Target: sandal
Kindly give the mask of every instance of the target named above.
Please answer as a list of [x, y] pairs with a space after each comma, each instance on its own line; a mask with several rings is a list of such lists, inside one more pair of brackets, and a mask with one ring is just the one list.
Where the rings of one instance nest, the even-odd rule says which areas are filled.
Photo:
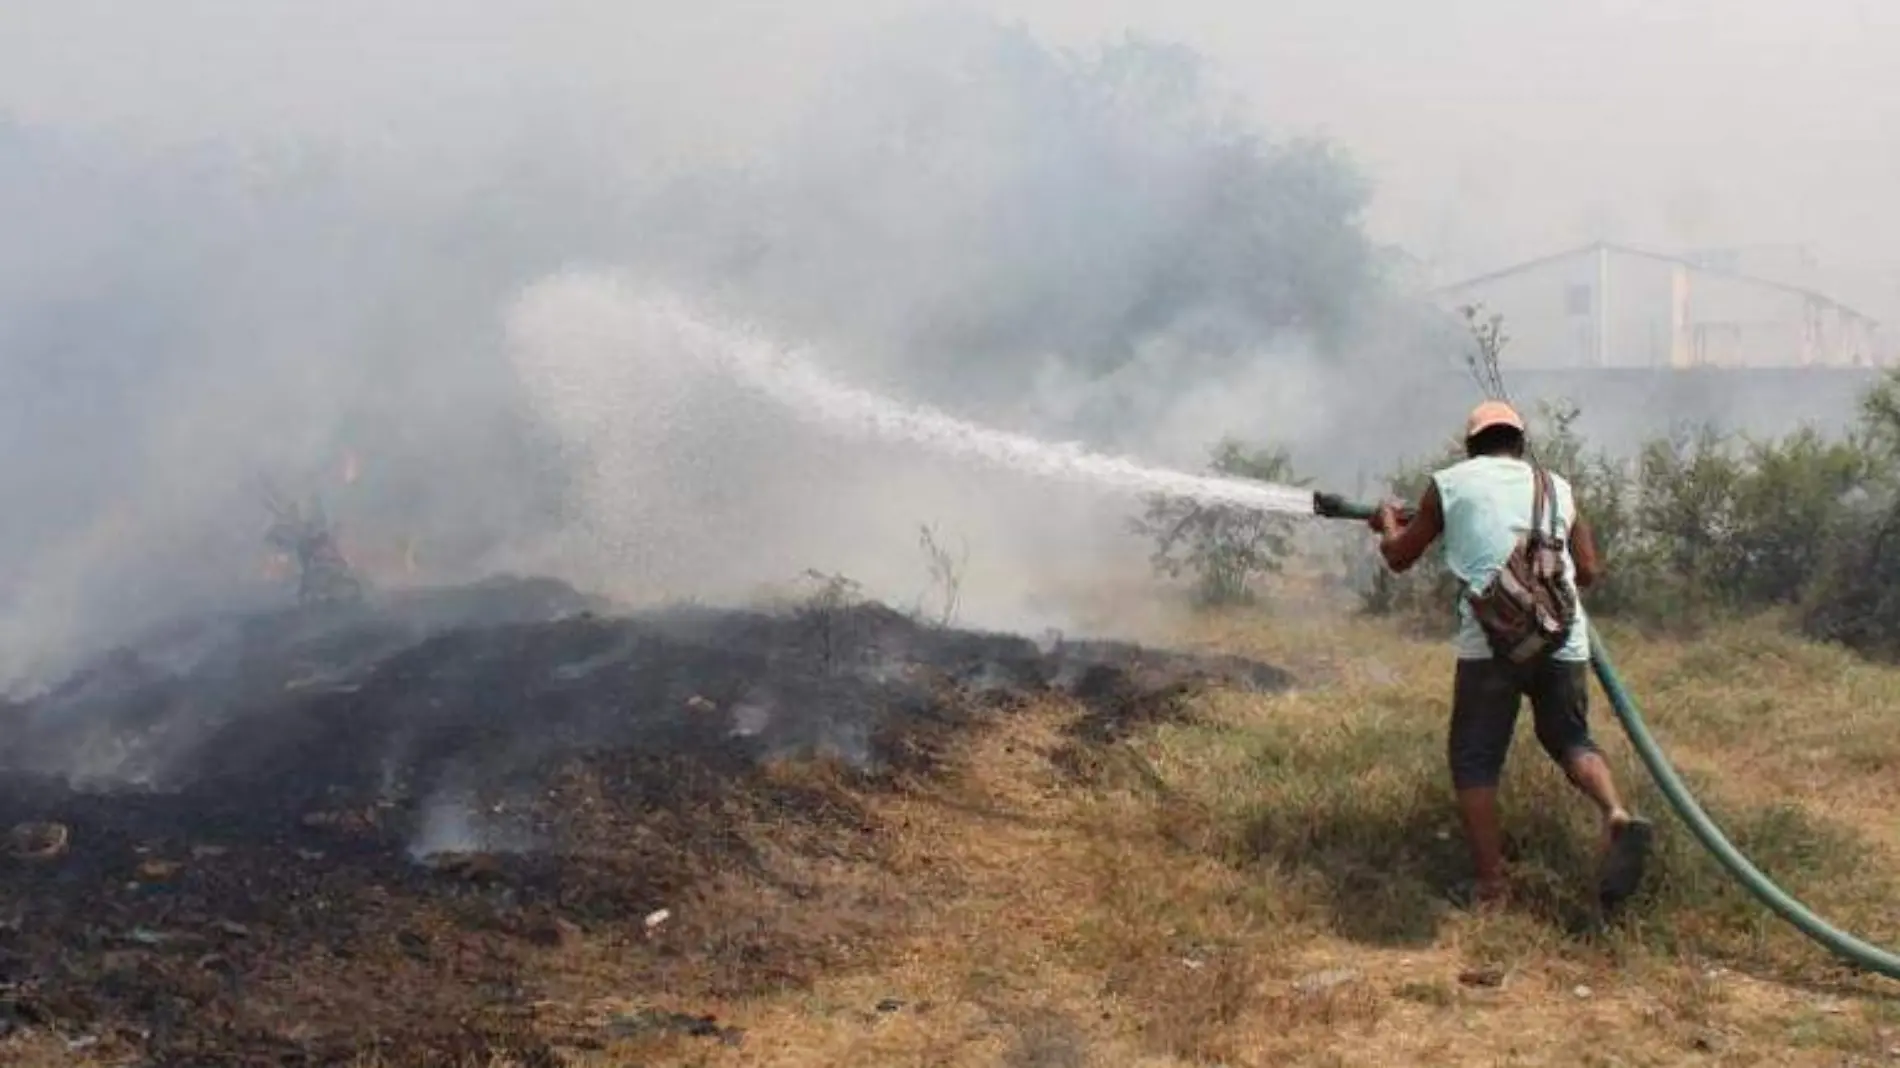
[[1655, 834], [1653, 825], [1645, 819], [1633, 818], [1612, 828], [1610, 845], [1603, 861], [1599, 883], [1599, 900], [1606, 915], [1615, 913], [1640, 887]]

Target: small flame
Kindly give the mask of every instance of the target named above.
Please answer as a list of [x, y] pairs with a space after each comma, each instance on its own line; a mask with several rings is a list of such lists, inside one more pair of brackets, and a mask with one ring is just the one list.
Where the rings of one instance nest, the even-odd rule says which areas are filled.
[[359, 480], [361, 467], [359, 456], [353, 449], [346, 449], [343, 455], [341, 473], [342, 482], [346, 485], [353, 485]]
[[288, 577], [292, 569], [292, 559], [289, 553], [278, 552], [269, 554], [260, 562], [260, 576], [270, 581], [280, 581]]

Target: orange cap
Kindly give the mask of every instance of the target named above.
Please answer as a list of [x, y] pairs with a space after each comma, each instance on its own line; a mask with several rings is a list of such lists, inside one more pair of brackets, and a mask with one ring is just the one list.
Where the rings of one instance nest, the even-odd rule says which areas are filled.
[[1468, 439], [1489, 428], [1497, 426], [1508, 426], [1523, 433], [1524, 427], [1523, 421], [1514, 408], [1506, 402], [1491, 400], [1478, 405], [1470, 414], [1467, 421], [1465, 436]]

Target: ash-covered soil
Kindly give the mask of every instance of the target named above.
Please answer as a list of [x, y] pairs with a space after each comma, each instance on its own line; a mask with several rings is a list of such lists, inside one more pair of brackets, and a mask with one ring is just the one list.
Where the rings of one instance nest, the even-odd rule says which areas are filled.
[[[694, 991], [726, 997], [803, 982], [869, 932], [799, 922], [822, 889], [785, 858], [875, 860], [882, 841], [874, 795], [926, 779], [947, 745], [1021, 701], [1059, 691], [1084, 703], [1077, 745], [1109, 740], [1138, 722], [1174, 714], [1183, 695], [1205, 683], [1272, 689], [1287, 681], [1272, 667], [1101, 642], [1051, 642], [925, 626], [875, 604], [753, 613], [689, 608], [625, 616], [556, 582], [512, 579], [336, 607], [180, 624], [103, 658], [52, 691], [0, 710], [0, 1052], [13, 1032], [55, 1037], [96, 1060], [160, 1064], [330, 1064], [377, 1052], [389, 1063], [445, 1063], [498, 1051], [544, 1064], [603, 1037], [549, 1025], [546, 961], [568, 953], [566, 973], [611, 974], [621, 997]], [[713, 1040], [744, 1041], [707, 1023], [652, 1014], [612, 1027], [683, 1027]], [[720, 909], [741, 890], [751, 907]]]

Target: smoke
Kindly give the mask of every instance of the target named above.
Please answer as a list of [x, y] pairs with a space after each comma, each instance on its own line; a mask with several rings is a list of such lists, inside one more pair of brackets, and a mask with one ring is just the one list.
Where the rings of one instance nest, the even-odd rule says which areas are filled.
[[[175, 615], [285, 602], [291, 590], [264, 547], [263, 480], [292, 497], [320, 496], [351, 557], [379, 587], [462, 582], [501, 570], [547, 571], [631, 601], [752, 599], [815, 568], [905, 605], [931, 596], [920, 526], [969, 549], [961, 618], [1028, 631], [1090, 627], [1089, 592], [1145, 569], [1124, 496], [971, 466], [928, 449], [841, 440], [776, 402], [616, 337], [559, 340], [621, 315], [613, 302], [548, 305], [564, 279], [611, 274], [635, 292], [675, 292], [819, 353], [828, 379], [1004, 431], [1196, 470], [1222, 435], [1289, 447], [1303, 474], [1357, 492], [1397, 460], [1433, 451], [1470, 395], [1454, 370], [1464, 339], [1418, 297], [1427, 284], [1599, 236], [1655, 245], [1788, 242], [1810, 218], [1831, 261], [1873, 278], [1894, 217], [1868, 195], [1893, 162], [1878, 93], [1891, 26], [1825, 3], [1800, 13], [1810, 45], [1829, 47], [1828, 86], [1778, 48], [1778, 78], [1746, 77], [1779, 15], [1694, 2], [1540, 13], [1485, 0], [1431, 12], [1374, 3], [1118, 12], [1116, 4], [1024, 3], [1019, 24], [963, 8], [832, 2], [783, 11], [713, 2], [659, 15], [592, 0], [539, 5], [189, 0], [141, 17], [102, 2], [30, 0], [0, 15], [0, 508], [0, 687], [62, 672], [77, 657]], [[1584, 416], [1584, 432], [1631, 438], [1688, 409], [1824, 417], [1846, 402], [1805, 385], [1758, 407], [1704, 385], [1697, 403], [1635, 383]], [[550, 396], [551, 363], [586, 365], [585, 396]], [[1692, 39], [1714, 23], [1707, 68], [1683, 85]], [[1170, 36], [1105, 38], [1121, 22]]]
[[504, 813], [504, 805], [486, 808], [471, 791], [445, 787], [434, 792], [421, 804], [421, 813], [406, 850], [411, 860], [426, 863], [460, 855], [480, 853], [515, 853], [531, 851], [535, 846], [532, 835], [496, 813]]
[[[290, 21], [182, 10], [123, 71], [83, 46], [105, 16], [82, 5], [37, 25], [80, 71], [72, 97], [48, 96], [27, 65], [0, 80], [0, 177], [0, 216], [20, 223], [0, 253], [0, 502], [0, 679], [19, 682], [175, 614], [284, 601], [287, 585], [266, 569], [262, 483], [322, 501], [356, 560], [380, 586], [465, 580], [500, 569], [546, 568], [637, 599], [752, 596], [809, 568], [841, 572], [901, 601], [926, 593], [919, 525], [971, 546], [966, 617], [1033, 629], [1077, 624], [1071, 591], [1142, 564], [1122, 530], [1126, 501], [826, 438], [762, 400], [704, 399], [719, 384], [672, 372], [641, 377], [622, 408], [559, 417], [611, 421], [611, 435], [550, 423], [516, 377], [508, 311], [541, 280], [590, 263], [736, 308], [773, 331], [820, 345], [838, 379], [1004, 428], [1197, 468], [1220, 433], [1295, 443], [1325, 434], [1320, 396], [1355, 361], [1376, 360], [1392, 322], [1381, 253], [1360, 230], [1370, 188], [1333, 146], [1278, 138], [1217, 101], [1192, 51], [1136, 40], [1074, 52], [977, 16], [829, 17], [801, 26], [768, 63], [753, 45], [694, 71], [734, 27], [713, 14], [635, 43], [625, 65], [590, 35], [610, 29], [605, 9], [572, 4], [574, 21], [530, 32], [495, 10], [471, 13], [459, 51], [428, 35], [435, 13], [331, 12], [263, 4]], [[138, 113], [139, 75], [178, 79]], [[576, 439], [612, 441], [610, 458], [575, 452]], [[254, 95], [215, 77], [259, 72]], [[720, 76], [749, 63], [745, 91]]]
[[[259, 574], [265, 478], [297, 496], [318, 490], [370, 541], [410, 530], [428, 534], [433, 557], [449, 567], [476, 555], [538, 506], [530, 451], [518, 431], [500, 361], [482, 358], [486, 328], [477, 309], [506, 290], [494, 264], [459, 264], [441, 242], [454, 229], [371, 201], [345, 180], [298, 170], [247, 186], [225, 151], [145, 157], [92, 141], [68, 143], [30, 133], [0, 138], [0, 191], [8, 218], [85, 220], [44, 236], [56, 269], [29, 275], [30, 245], [9, 245], [22, 268], [0, 295], [7, 325], [3, 389], [12, 406], [0, 484], [10, 514], [0, 551], [8, 669], [118, 626], [135, 626], [180, 611], [258, 600], [276, 592]], [[342, 470], [352, 453], [366, 465], [352, 484]]]

